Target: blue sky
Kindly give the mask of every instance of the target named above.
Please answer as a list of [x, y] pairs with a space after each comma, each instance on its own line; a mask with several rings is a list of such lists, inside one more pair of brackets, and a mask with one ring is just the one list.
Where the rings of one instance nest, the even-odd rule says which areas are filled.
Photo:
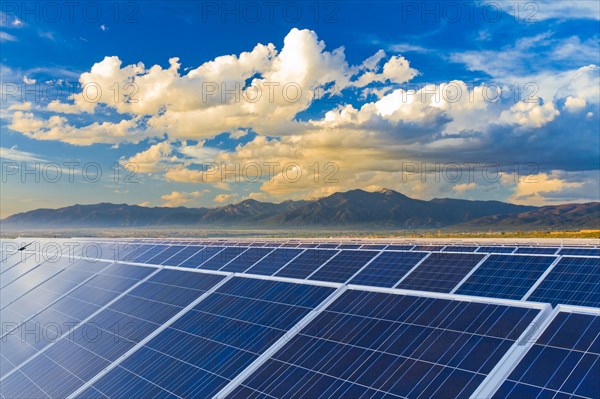
[[78, 203], [114, 202], [155, 206], [217, 206], [249, 198], [268, 201], [318, 197], [353, 188], [372, 190], [386, 186], [417, 198], [449, 197], [499, 200], [537, 205], [598, 200], [600, 195], [599, 72], [599, 7], [596, 1], [552, 2], [279, 2], [275, 7], [269, 2], [80, 2], [71, 9], [68, 2], [8, 2], [3, 2], [0, 23], [2, 89], [1, 116], [2, 179], [1, 216], [40, 207], [58, 207]]

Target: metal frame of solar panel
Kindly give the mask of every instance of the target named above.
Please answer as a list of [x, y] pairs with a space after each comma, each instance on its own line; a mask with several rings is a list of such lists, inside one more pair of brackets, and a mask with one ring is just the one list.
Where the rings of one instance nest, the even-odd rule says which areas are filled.
[[[342, 397], [432, 397], [453, 392], [463, 396], [485, 394], [500, 396], [523, 392], [517, 375], [543, 362], [531, 360], [534, 343], [564, 312], [600, 312], [598, 308], [566, 307], [557, 303], [599, 306], [600, 258], [590, 257], [595, 247], [490, 246], [453, 243], [447, 245], [389, 244], [355, 241], [282, 242], [243, 240], [130, 240], [100, 240], [96, 257], [113, 259], [94, 260], [79, 256], [75, 261], [34, 264], [2, 260], [0, 276], [16, 267], [3, 294], [3, 317], [11, 320], [11, 327], [2, 331], [0, 397], [60, 397], [188, 396], [201, 397], [285, 397], [319, 395]], [[103, 256], [114, 246], [132, 246], [109, 257]], [[103, 333], [97, 340], [89, 340], [90, 327]], [[28, 253], [35, 253], [47, 240], [37, 240]], [[69, 332], [52, 330], [50, 323], [70, 327]], [[587, 392], [560, 388], [559, 394], [579, 394]], [[600, 333], [596, 323], [585, 337]], [[57, 253], [70, 243], [58, 240]], [[524, 312], [530, 315], [519, 322], [514, 318]], [[13, 292], [19, 280], [24, 292]], [[36, 339], [27, 338], [31, 331], [39, 331]], [[556, 306], [535, 302], [540, 299]]]

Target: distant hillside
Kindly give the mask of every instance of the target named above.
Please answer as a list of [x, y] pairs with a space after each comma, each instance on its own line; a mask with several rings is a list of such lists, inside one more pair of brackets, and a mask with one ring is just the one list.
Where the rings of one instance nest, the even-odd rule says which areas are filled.
[[453, 227], [460, 230], [481, 230], [482, 227], [487, 226], [496, 230], [512, 231], [519, 230], [569, 230], [598, 229], [600, 226], [600, 202], [592, 202], [581, 204], [569, 204], [553, 206], [546, 206], [538, 208], [534, 210], [515, 214], [504, 214], [478, 218]]
[[557, 229], [598, 228], [600, 223], [599, 203], [575, 205], [565, 205], [538, 208], [494, 201], [475, 201], [452, 199], [415, 200], [395, 191], [384, 189], [376, 192], [357, 190], [334, 194], [314, 201], [288, 201], [278, 204], [248, 200], [239, 203], [216, 208], [156, 207], [151, 208], [132, 205], [104, 203], [89, 205], [76, 205], [58, 209], [40, 209], [13, 215], [1, 221], [2, 229], [65, 228], [174, 227], [182, 226], [202, 228], [225, 227], [260, 228], [329, 228], [352, 229], [417, 229], [446, 228], [470, 230]]

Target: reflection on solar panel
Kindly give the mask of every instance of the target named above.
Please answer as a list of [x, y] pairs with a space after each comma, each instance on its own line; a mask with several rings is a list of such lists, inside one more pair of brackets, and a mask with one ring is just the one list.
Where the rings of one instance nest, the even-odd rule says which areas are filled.
[[25, 392], [30, 397], [39, 397], [40, 391], [51, 397], [66, 397], [134, 346], [142, 339], [155, 330], [217, 282], [224, 277], [168, 270], [163, 270], [135, 288], [65, 337], [34, 358], [2, 382], [3, 395], [10, 397], [23, 397]]
[[482, 252], [491, 253], [512, 253], [515, 251], [516, 247], [510, 247], [490, 246], [481, 246], [477, 251], [477, 252], [482, 253]]
[[[39, 254], [34, 254], [24, 258], [24, 260], [17, 263], [12, 267], [2, 272], [0, 282], [0, 289], [5, 287], [22, 276], [28, 273], [37, 268], [37, 266], [44, 262], [46, 260]], [[53, 262], [49, 264], [53, 264]]]
[[[10, 329], [16, 328], [22, 321], [44, 309], [50, 304], [92, 277], [98, 272], [106, 268], [109, 264], [105, 262], [89, 261], [77, 259], [65, 269], [56, 274], [53, 278], [47, 279], [27, 292], [26, 288], [19, 292], [21, 295], [11, 303], [2, 303], [2, 323], [6, 326], [12, 325]], [[6, 332], [8, 328], [4, 328], [2, 334]]]
[[537, 315], [540, 310], [391, 294], [356, 291], [347, 291], [277, 352], [246, 380], [228, 397], [244, 399], [258, 397], [283, 398], [360, 398], [364, 397], [445, 398], [466, 398], [472, 393]]
[[563, 257], [554, 267], [527, 300], [533, 301], [548, 302], [554, 305], [561, 304], [565, 304], [594, 307], [600, 307], [600, 258], [587, 258]]
[[383, 252], [354, 277], [349, 283], [353, 284], [368, 285], [384, 287], [392, 287], [413, 267], [422, 259], [426, 256], [426, 253], [418, 252]]
[[[28, 320], [23, 318], [23, 324], [12, 330], [3, 337], [3, 346], [0, 356], [1, 361], [0, 367], [4, 376], [27, 359], [47, 347], [63, 335], [69, 334], [74, 327], [122, 293], [156, 270], [150, 268], [125, 265], [113, 265], [104, 270], [89, 281], [83, 284]], [[20, 397], [39, 397], [34, 395], [23, 395]], [[5, 394], [3, 381], [1, 385], [3, 394]]]
[[433, 253], [427, 258], [398, 285], [398, 288], [449, 293], [484, 257], [484, 255], [478, 254]]
[[257, 263], [250, 269], [246, 272], [251, 274], [266, 275], [273, 275], [285, 265], [301, 253], [304, 250], [298, 249], [286, 249], [282, 248], [280, 249], [276, 249], [263, 259]]
[[490, 297], [512, 299], [521, 299], [537, 281], [550, 265], [555, 261], [556, 257], [546, 256], [506, 255], [490, 255], [464, 283], [459, 288], [455, 293], [460, 294]]
[[168, 328], [94, 384], [80, 397], [93, 397], [103, 395], [110, 397], [141, 397], [158, 396], [163, 397], [173, 395], [190, 398], [209, 398], [215, 394], [332, 292], [332, 288], [259, 280], [238, 278], [229, 281]]
[[530, 349], [522, 360], [494, 395], [496, 399], [511, 398], [515, 399], [530, 398], [600, 398], [600, 316], [596, 314], [584, 314], [572, 312], [559, 312], [541, 336]]
[[314, 272], [318, 268], [335, 255], [339, 251], [333, 250], [326, 250], [308, 249], [293, 260], [275, 275], [277, 276], [304, 279]]

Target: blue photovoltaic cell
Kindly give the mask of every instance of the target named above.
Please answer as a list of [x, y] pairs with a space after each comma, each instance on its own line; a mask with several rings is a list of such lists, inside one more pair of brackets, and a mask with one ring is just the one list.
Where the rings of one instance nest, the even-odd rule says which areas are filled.
[[540, 311], [535, 309], [411, 296], [350, 290], [344, 293], [246, 379], [228, 398], [244, 399], [253, 398], [432, 398], [468, 398]]
[[338, 249], [359, 249], [361, 246], [361, 244], [340, 244], [338, 247]]
[[[381, 250], [387, 247], [387, 245], [381, 244], [366, 244], [361, 247], [361, 249], [362, 249]], [[412, 249], [412, 246], [411, 247]]]
[[269, 253], [274, 249], [271, 248], [250, 248], [221, 269], [221, 271], [236, 272], [244, 272], [252, 266], [258, 261]]
[[418, 290], [449, 293], [480, 261], [485, 256], [481, 254], [467, 254], [445, 253], [441, 252], [439, 253], [433, 253], [427, 258], [399, 284], [397, 288], [414, 290]]
[[[106, 396], [113, 398], [140, 397], [136, 389], [141, 386], [143, 390], [150, 389], [153, 396], [164, 397], [171, 395], [186, 398], [209, 398], [216, 394], [262, 353], [332, 292], [333, 288], [242, 278], [235, 278], [225, 284], [148, 343], [95, 383], [81, 397], [89, 398]], [[146, 387], [148, 382], [161, 389]]]
[[299, 248], [315, 248], [319, 246], [319, 244], [315, 243], [302, 243], [296, 246]]
[[511, 247], [491, 246], [482, 246], [476, 251], [479, 253], [513, 253], [516, 248], [517, 247]]
[[440, 251], [445, 247], [442, 245], [438, 246], [428, 245], [418, 245], [413, 248], [413, 251]]
[[600, 258], [587, 258], [563, 257], [543, 280], [527, 300], [531, 301], [548, 302], [554, 306], [558, 304], [564, 304], [594, 307], [600, 307]]
[[560, 312], [493, 396], [498, 399], [549, 398], [600, 398], [600, 317], [596, 315], [565, 312]]
[[7, 397], [15, 398], [32, 385], [54, 398], [65, 398], [147, 336], [222, 279], [221, 276], [171, 270], [162, 270], [92, 318], [28, 363], [20, 368], [19, 372], [10, 376], [2, 382], [2, 394]]
[[156, 245], [152, 244], [140, 244], [142, 245], [135, 244], [131, 244], [135, 247], [134, 248], [131, 252], [123, 256], [121, 260], [124, 261], [132, 262], [137, 258], [147, 252], [157, 247]]
[[600, 249], [594, 248], [562, 248], [559, 253], [561, 255], [569, 255], [590, 256], [600, 256]]
[[336, 243], [322, 243], [317, 246], [317, 248], [335, 249], [336, 248], [340, 245]]
[[337, 253], [337, 250], [330, 250], [308, 249], [305, 251], [276, 274], [276, 276], [293, 278], [304, 279], [312, 273]]
[[419, 252], [383, 252], [348, 283], [352, 284], [356, 284], [385, 287], [392, 287], [413, 267], [427, 254]]
[[246, 273], [262, 275], [272, 275], [275, 273], [303, 251], [300, 249], [289, 249], [279, 248], [276, 249], [246, 272]]
[[535, 247], [520, 247], [514, 252], [517, 254], [551, 254], [549, 255], [554, 254], [557, 252], [558, 248]]
[[410, 250], [416, 246], [412, 245], [389, 245], [384, 249], [389, 250]]
[[148, 261], [164, 251], [167, 251], [170, 247], [166, 245], [158, 245], [141, 254], [131, 261], [134, 263], [148, 263]]
[[178, 266], [182, 267], [197, 268], [204, 263], [210, 259], [224, 249], [224, 247], [216, 247], [210, 246], [206, 247], [189, 258], [178, 265]]
[[177, 266], [179, 265], [206, 247], [202, 246], [189, 246], [174, 255], [166, 260], [161, 264], [165, 265], [172, 266]]
[[347, 281], [368, 262], [379, 253], [375, 251], [342, 250], [334, 257], [322, 267], [315, 272], [309, 279], [312, 280], [338, 282], [343, 283]]
[[462, 252], [471, 253], [476, 251], [478, 247], [476, 246], [446, 246], [443, 250], [443, 252]]
[[187, 247], [183, 246], [175, 245], [176, 246], [171, 246], [145, 262], [145, 263], [157, 265], [162, 265], [168, 259], [175, 255]]
[[221, 251], [198, 267], [199, 269], [212, 270], [218, 270], [235, 258], [247, 250], [247, 248], [241, 247], [227, 247]]
[[[80, 322], [148, 275], [157, 270], [147, 267], [124, 265], [112, 265], [107, 268], [79, 287], [49, 306], [2, 338], [3, 347], [0, 353], [0, 368], [4, 375], [33, 355], [55, 341], [58, 337], [71, 331]], [[4, 381], [1, 385], [4, 389]]]
[[555, 260], [556, 258], [552, 256], [504, 255], [491, 255], [481, 266], [459, 287], [455, 294], [460, 294], [520, 300], [538, 280], [541, 276]]

